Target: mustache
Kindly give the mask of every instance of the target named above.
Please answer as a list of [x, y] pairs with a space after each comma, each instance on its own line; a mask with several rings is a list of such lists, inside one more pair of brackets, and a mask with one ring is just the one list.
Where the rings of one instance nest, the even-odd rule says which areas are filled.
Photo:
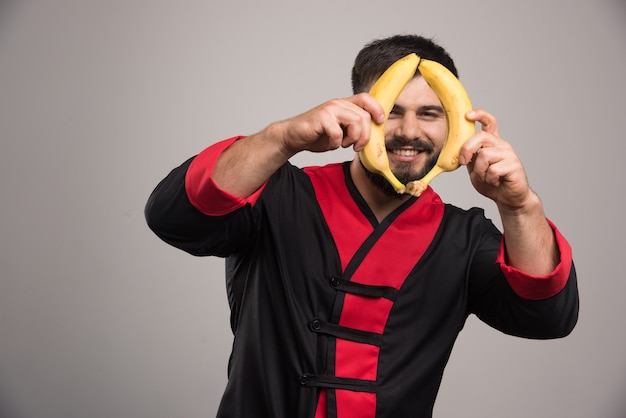
[[385, 141], [385, 145], [387, 149], [391, 149], [395, 148], [398, 149], [403, 148], [405, 149], [410, 148], [419, 150], [427, 152], [434, 152], [434, 147], [432, 143], [418, 138], [409, 142], [398, 138], [393, 138]]

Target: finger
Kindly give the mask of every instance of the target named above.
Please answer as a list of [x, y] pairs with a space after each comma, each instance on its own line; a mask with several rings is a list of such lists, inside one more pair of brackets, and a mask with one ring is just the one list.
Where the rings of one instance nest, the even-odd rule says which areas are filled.
[[471, 121], [478, 122], [482, 125], [482, 130], [493, 134], [499, 136], [497, 121], [494, 115], [491, 114], [482, 109], [473, 109], [466, 114], [466, 118]]
[[367, 128], [368, 124], [362, 123], [360, 119], [358, 119], [353, 122], [348, 124], [344, 129], [345, 134], [341, 146], [345, 148], [363, 141], [364, 139], [363, 133]]
[[362, 127], [360, 134], [356, 140], [349, 143], [344, 146], [347, 147], [353, 145], [355, 152], [360, 152], [365, 146], [369, 142], [371, 131], [371, 127], [369, 123]]
[[486, 148], [479, 151], [472, 168], [475, 175], [483, 182], [496, 187], [500, 185], [501, 181], [517, 171], [520, 167], [519, 161], [514, 153], [511, 153], [510, 150], [501, 148]]
[[373, 116], [365, 109], [359, 106], [359, 104], [364, 105], [368, 101], [366, 97], [364, 102], [356, 101], [356, 103], [350, 100], [343, 102], [341, 111], [337, 113], [338, 122], [342, 127], [344, 134], [342, 145], [344, 147], [354, 146], [356, 152], [360, 151], [369, 140], [371, 131], [371, 124]]
[[483, 131], [479, 131], [462, 145], [459, 156], [459, 162], [463, 165], [469, 164], [476, 159], [478, 155], [482, 152], [484, 148], [488, 148], [497, 146], [498, 142], [493, 135]]
[[348, 99], [353, 103], [365, 111], [369, 114], [371, 119], [380, 124], [385, 121], [387, 116], [383, 108], [380, 104], [374, 97], [367, 93], [360, 93]]
[[320, 138], [326, 137], [328, 140], [329, 149], [335, 149], [341, 146], [345, 136], [346, 132], [339, 118], [337, 111], [338, 107], [333, 105], [332, 107], [326, 108], [321, 112], [321, 117], [319, 121], [320, 132], [317, 133]]
[[499, 161], [497, 162], [488, 164], [486, 169], [483, 174], [482, 178], [483, 182], [490, 185], [494, 187], [498, 187], [502, 179], [506, 176], [507, 172], [507, 164], [503, 161]]

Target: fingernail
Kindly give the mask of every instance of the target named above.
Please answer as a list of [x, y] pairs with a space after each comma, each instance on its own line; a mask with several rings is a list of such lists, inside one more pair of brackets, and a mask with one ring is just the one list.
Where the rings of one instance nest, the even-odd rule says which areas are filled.
[[462, 154], [459, 158], [459, 162], [461, 165], [465, 165], [466, 163], [465, 157]]

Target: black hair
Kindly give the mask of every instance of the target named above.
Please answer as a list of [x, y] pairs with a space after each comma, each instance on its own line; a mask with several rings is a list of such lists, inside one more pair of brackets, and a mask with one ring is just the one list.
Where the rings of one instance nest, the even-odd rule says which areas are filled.
[[417, 35], [396, 35], [390, 37], [372, 41], [363, 47], [356, 57], [352, 70], [352, 89], [355, 94], [367, 91], [376, 80], [390, 65], [399, 59], [411, 53], [416, 53], [419, 57], [439, 62], [451, 71], [458, 78], [458, 73], [453, 61], [447, 51], [432, 39]]

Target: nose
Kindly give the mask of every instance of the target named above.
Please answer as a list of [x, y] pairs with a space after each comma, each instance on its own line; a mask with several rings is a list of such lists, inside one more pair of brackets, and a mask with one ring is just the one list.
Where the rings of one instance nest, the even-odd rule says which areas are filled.
[[422, 132], [418, 118], [415, 114], [408, 112], [402, 116], [393, 132], [394, 137], [408, 141], [412, 141], [421, 137]]

